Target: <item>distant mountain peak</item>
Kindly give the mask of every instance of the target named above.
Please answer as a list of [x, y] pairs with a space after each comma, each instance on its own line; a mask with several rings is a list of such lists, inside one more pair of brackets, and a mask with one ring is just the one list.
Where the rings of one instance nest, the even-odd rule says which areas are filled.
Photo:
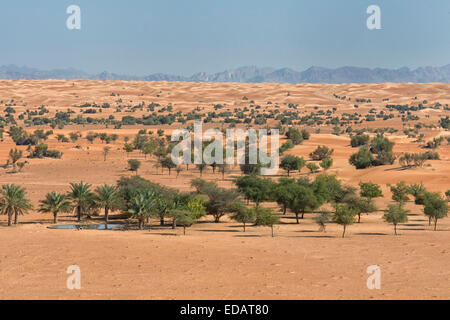
[[105, 71], [98, 74], [89, 74], [83, 71], [72, 68], [57, 69], [45, 71], [25, 66], [10, 65], [0, 66], [0, 79], [16, 80], [21, 79], [63, 79], [72, 80], [76, 79], [99, 80], [152, 81], [178, 81], [201, 82], [236, 82], [259, 83], [265, 82], [286, 83], [362, 83], [403, 82], [423, 83], [436, 82], [450, 83], [450, 64], [440, 67], [425, 66], [412, 70], [407, 67], [402, 67], [397, 69], [375, 68], [371, 69], [362, 67], [348, 66], [333, 69], [317, 66], [313, 66], [301, 72], [288, 67], [276, 69], [270, 67], [244, 66], [234, 69], [228, 69], [222, 72], [210, 74], [203, 72], [196, 73], [189, 77], [160, 73], [156, 73], [141, 77], [126, 75], [121, 75]]

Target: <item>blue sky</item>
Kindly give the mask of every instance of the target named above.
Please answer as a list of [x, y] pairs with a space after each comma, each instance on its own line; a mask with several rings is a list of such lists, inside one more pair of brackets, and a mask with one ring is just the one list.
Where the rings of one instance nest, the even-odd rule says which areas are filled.
[[[247, 65], [279, 67], [288, 67], [301, 71], [311, 66], [336, 67], [350, 65], [368, 67], [385, 67], [389, 68], [427, 66], [440, 66], [450, 63], [450, 0], [440, 0], [229, 0], [49, 0], [14, 0], [0, 3], [0, 65], [11, 64], [24, 65], [45, 69], [74, 67], [93, 74], [106, 70], [122, 74], [143, 75], [159, 72], [186, 75], [202, 71], [210, 73]], [[366, 26], [366, 8], [373, 3], [381, 7], [382, 30], [369, 31]], [[81, 30], [67, 30], [66, 25], [66, 8], [73, 4], [81, 7]]]

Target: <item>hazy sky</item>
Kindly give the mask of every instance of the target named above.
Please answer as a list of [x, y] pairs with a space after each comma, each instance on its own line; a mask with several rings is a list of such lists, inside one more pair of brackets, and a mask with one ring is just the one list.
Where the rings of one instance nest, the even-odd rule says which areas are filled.
[[[38, 0], [15, 0], [0, 2], [0, 65], [11, 64], [24, 65], [44, 69], [73, 67], [91, 73], [97, 73], [106, 70], [122, 74], [143, 75], [159, 72], [186, 75], [201, 71], [210, 73], [247, 65], [279, 67], [289, 67], [300, 71], [312, 66], [338, 67], [347, 65], [390, 68], [445, 65], [450, 63], [450, 0], [227, 0]], [[370, 31], [366, 28], [367, 7], [373, 4], [380, 5], [382, 29]], [[68, 30], [66, 26], [67, 17], [66, 8], [73, 3], [81, 8], [81, 30]]]

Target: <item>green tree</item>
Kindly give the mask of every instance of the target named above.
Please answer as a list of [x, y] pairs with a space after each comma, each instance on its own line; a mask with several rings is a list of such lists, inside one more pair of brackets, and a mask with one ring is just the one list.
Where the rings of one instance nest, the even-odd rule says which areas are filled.
[[336, 223], [343, 226], [343, 231], [342, 238], [346, 237], [345, 236], [346, 229], [348, 225], [352, 225], [355, 221], [355, 216], [357, 213], [356, 211], [345, 204], [336, 204], [335, 207], [335, 212], [332, 218]]
[[390, 189], [392, 193], [392, 200], [401, 204], [405, 203], [405, 202], [409, 201], [408, 192], [408, 187], [404, 181], [402, 181], [394, 185], [390, 186]]
[[394, 225], [394, 232], [396, 236], [397, 234], [397, 225], [400, 223], [404, 223], [408, 221], [408, 216], [409, 210], [407, 210], [403, 208], [401, 203], [397, 203], [399, 204], [392, 204], [388, 205], [388, 210], [386, 214], [384, 214], [383, 218], [386, 222], [391, 223]]
[[12, 218], [14, 214], [14, 224], [18, 224], [18, 216], [26, 213], [33, 208], [33, 207], [27, 197], [26, 190], [14, 184], [6, 184], [1, 186], [0, 193], [0, 213], [8, 216], [8, 226], [11, 226]]
[[314, 220], [319, 226], [319, 231], [322, 232], [326, 232], [326, 224], [329, 222], [330, 218], [330, 213], [328, 212], [322, 212], [321, 214], [315, 217], [314, 216]]
[[286, 137], [291, 140], [294, 145], [298, 145], [302, 143], [304, 139], [303, 136], [299, 130], [295, 128], [291, 127], [286, 133]]
[[162, 168], [167, 168], [170, 176], [171, 172], [172, 169], [177, 167], [175, 163], [173, 162], [171, 157], [167, 156], [168, 157], [164, 157], [159, 160], [160, 164], [161, 164]]
[[321, 146], [319, 145], [314, 151], [310, 153], [310, 156], [312, 160], [319, 161], [330, 158], [334, 151], [334, 150], [329, 148], [326, 146]]
[[292, 200], [292, 194], [290, 191], [290, 186], [294, 184], [295, 184], [295, 179], [281, 178], [278, 183], [275, 187], [273, 191], [273, 195], [275, 200], [278, 204], [282, 206], [283, 211], [283, 215], [285, 215], [290, 201]]
[[296, 170], [300, 171], [304, 167], [306, 162], [305, 161], [302, 157], [299, 157], [291, 155], [287, 155], [282, 158], [280, 165], [281, 168], [287, 171], [289, 177], [290, 175], [290, 171], [294, 171]]
[[311, 162], [307, 164], [306, 167], [310, 170], [310, 174], [311, 174], [317, 171], [320, 168], [314, 163]]
[[270, 200], [272, 197], [273, 190], [275, 187], [275, 183], [270, 179], [257, 177], [256, 175], [250, 175], [248, 176], [243, 176], [236, 179], [235, 183], [238, 188], [238, 191], [244, 195], [247, 200], [252, 200], [258, 207], [261, 202]]
[[206, 211], [208, 215], [213, 215], [215, 223], [219, 223], [221, 217], [228, 213], [234, 213], [240, 207], [236, 204], [239, 202], [238, 198], [238, 194], [235, 190], [222, 188], [215, 186], [207, 185], [202, 189], [202, 193], [206, 195], [208, 199], [206, 203]]
[[368, 213], [375, 212], [377, 209], [373, 203], [372, 200], [366, 198], [358, 197], [357, 195], [353, 194], [348, 194], [343, 198], [342, 202], [346, 204], [350, 208], [358, 215], [358, 223], [360, 223], [362, 213]]
[[367, 198], [368, 200], [372, 200], [373, 198], [382, 197], [383, 195], [379, 185], [370, 182], [364, 183], [365, 182], [361, 182], [359, 183], [360, 189], [360, 196], [363, 197]]
[[38, 211], [45, 213], [53, 213], [54, 223], [57, 223], [57, 218], [59, 213], [64, 213], [69, 212], [72, 208], [71, 204], [66, 195], [54, 191], [46, 194], [46, 199], [39, 201], [40, 205]]
[[320, 163], [320, 165], [324, 170], [324, 171], [328, 170], [333, 164], [333, 159], [329, 158], [327, 158], [323, 159]]
[[129, 155], [129, 153], [133, 152], [134, 148], [132, 144], [126, 143], [125, 143], [123, 148], [127, 154], [127, 158]]
[[137, 176], [138, 169], [140, 168], [141, 164], [141, 162], [139, 160], [135, 159], [130, 159], [128, 160], [129, 168], [130, 170], [135, 172]]
[[303, 219], [306, 211], [309, 210], [311, 211], [317, 208], [320, 204], [313, 191], [311, 187], [302, 185], [297, 183], [289, 187], [289, 191], [291, 194], [288, 205], [288, 208], [292, 210], [296, 217], [296, 223], [299, 224], [299, 214], [302, 214], [301, 218]]
[[275, 213], [271, 210], [261, 207], [256, 207], [252, 209], [250, 209], [255, 211], [255, 215], [256, 217], [255, 221], [256, 225], [265, 226], [270, 226], [271, 228], [271, 232], [273, 238], [274, 236], [274, 231], [273, 227], [274, 225], [279, 223], [280, 219], [280, 217]]
[[235, 214], [231, 216], [231, 220], [232, 219], [243, 224], [243, 230], [245, 233], [246, 229], [246, 224], [249, 223], [255, 223], [256, 218], [256, 214], [255, 210], [248, 209], [248, 208], [242, 205], [238, 208], [237, 209]]
[[438, 220], [447, 217], [449, 208], [448, 209], [448, 205], [445, 200], [441, 198], [442, 197], [438, 194], [433, 195], [435, 196], [430, 196], [425, 199], [424, 212], [427, 216], [434, 220], [434, 231], [438, 230], [437, 229], [437, 226]]
[[349, 160], [349, 163], [354, 166], [358, 169], [363, 169], [372, 166], [374, 159], [368, 147], [369, 146], [362, 146], [357, 153], [352, 154]]

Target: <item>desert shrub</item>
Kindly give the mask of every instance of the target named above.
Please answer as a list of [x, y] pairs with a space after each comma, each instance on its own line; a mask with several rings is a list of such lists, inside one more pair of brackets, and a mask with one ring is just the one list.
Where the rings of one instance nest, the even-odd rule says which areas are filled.
[[362, 169], [370, 167], [373, 165], [374, 158], [368, 147], [369, 146], [362, 146], [357, 153], [352, 154], [349, 160], [349, 163], [354, 166], [358, 169]]
[[282, 154], [286, 151], [293, 148], [294, 146], [294, 145], [291, 140], [289, 140], [284, 143], [283, 143], [279, 149], [279, 153]]
[[311, 154], [310, 152], [310, 156], [312, 160], [318, 161], [322, 160], [326, 158], [330, 158], [334, 151], [334, 150], [329, 148], [326, 146], [321, 146], [319, 145]]
[[329, 169], [333, 164], [333, 159], [329, 158], [324, 158], [320, 163], [320, 165], [325, 171]]
[[369, 143], [370, 137], [367, 135], [361, 134], [357, 134], [359, 135], [352, 136], [351, 139], [351, 146], [353, 147], [357, 147], [361, 146], [366, 145]]
[[294, 145], [297, 145], [302, 143], [304, 139], [302, 134], [298, 129], [291, 127], [286, 133], [286, 137], [291, 140]]
[[450, 117], [448, 116], [444, 117], [446, 118], [441, 118], [439, 122], [439, 125], [443, 128], [448, 130], [449, 128], [450, 130]]
[[433, 138], [433, 140], [426, 143], [425, 147], [431, 149], [435, 149], [439, 147], [442, 143], [444, 140], [443, 136], [438, 138]]
[[63, 153], [57, 150], [54, 150], [48, 149], [48, 145], [42, 143], [37, 145], [36, 145], [34, 149], [33, 149], [28, 157], [31, 158], [46, 158], [44, 157], [52, 158], [56, 158], [58, 159], [62, 157]]
[[129, 169], [132, 171], [136, 172], [137, 175], [138, 170], [141, 165], [141, 162], [139, 160], [135, 159], [129, 159], [128, 161]]

